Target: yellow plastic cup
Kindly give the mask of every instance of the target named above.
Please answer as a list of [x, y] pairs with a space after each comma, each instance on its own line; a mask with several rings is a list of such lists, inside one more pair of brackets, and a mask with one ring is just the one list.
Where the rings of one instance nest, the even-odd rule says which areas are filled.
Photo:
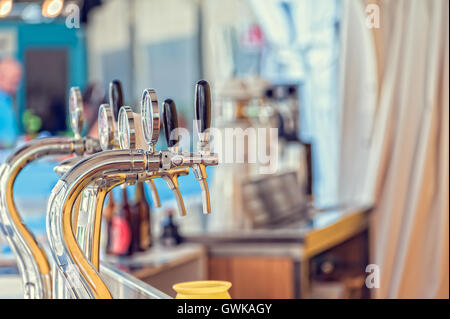
[[229, 292], [228, 292], [232, 285], [230, 282], [220, 281], [196, 281], [192, 282], [186, 282], [177, 284], [172, 287], [177, 293], [176, 299], [231, 299]]

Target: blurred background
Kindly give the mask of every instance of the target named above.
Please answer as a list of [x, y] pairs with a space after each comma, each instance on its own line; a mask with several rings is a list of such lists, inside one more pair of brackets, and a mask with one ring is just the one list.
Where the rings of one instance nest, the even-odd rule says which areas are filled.
[[[93, 0], [0, 0], [0, 164], [4, 161], [14, 148], [32, 139], [71, 134], [68, 110], [69, 91], [74, 85], [82, 88], [85, 107], [85, 135], [97, 136], [97, 113], [99, 105], [108, 101], [108, 84], [116, 78], [122, 82], [125, 102], [138, 112], [144, 88], [155, 88], [161, 101], [169, 97], [176, 101], [181, 125], [192, 130], [195, 83], [202, 78], [210, 81], [213, 93], [213, 126], [221, 130], [228, 128], [278, 128], [277, 172], [262, 175], [257, 163], [225, 164], [209, 170], [213, 215], [202, 217], [200, 188], [193, 176], [180, 178], [180, 187], [191, 214], [186, 218], [172, 218], [171, 210], [177, 207], [172, 194], [163, 182], [156, 183], [164, 206], [156, 209], [151, 203], [154, 248], [129, 260], [114, 260], [119, 267], [169, 294], [174, 282], [205, 279], [230, 280], [233, 284], [232, 297], [244, 298], [449, 298], [448, 261], [448, 147], [449, 141], [448, 104], [448, 0], [392, 0]], [[28, 226], [45, 242], [45, 203], [58, 179], [53, 169], [57, 160], [52, 159], [30, 164], [19, 177], [16, 187], [17, 202]], [[15, 274], [14, 258], [7, 244], [0, 239], [0, 265], [5, 278]], [[179, 245], [160, 246], [159, 239], [165, 237], [168, 225], [176, 228], [184, 242]], [[167, 148], [161, 138], [157, 149]], [[129, 198], [133, 198], [135, 190], [130, 186]]]

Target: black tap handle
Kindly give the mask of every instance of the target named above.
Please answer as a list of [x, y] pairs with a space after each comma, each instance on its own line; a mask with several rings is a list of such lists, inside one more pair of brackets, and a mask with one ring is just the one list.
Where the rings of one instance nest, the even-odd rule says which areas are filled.
[[168, 147], [174, 147], [179, 141], [179, 137], [177, 133], [171, 140], [171, 133], [176, 129], [178, 129], [178, 120], [176, 106], [175, 102], [171, 99], [167, 99], [163, 104], [163, 116], [164, 130]]
[[124, 102], [122, 85], [120, 81], [118, 80], [113, 80], [110, 84], [109, 90], [109, 94], [110, 104], [114, 114], [115, 120], [119, 119], [118, 118], [118, 114], [121, 107], [124, 106]]
[[197, 83], [196, 87], [195, 98], [195, 118], [198, 124], [198, 129], [199, 133], [203, 133], [210, 128], [211, 124], [211, 93], [209, 84], [206, 80], [202, 80]]

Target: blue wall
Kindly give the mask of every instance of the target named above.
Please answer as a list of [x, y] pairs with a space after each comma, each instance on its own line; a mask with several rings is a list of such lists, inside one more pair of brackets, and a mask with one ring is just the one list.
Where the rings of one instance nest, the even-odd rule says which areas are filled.
[[[17, 47], [16, 58], [24, 64], [25, 62], [25, 53], [28, 48], [42, 49], [49, 48], [63, 48], [68, 50], [69, 59], [68, 72], [68, 87], [79, 86], [84, 89], [87, 79], [87, 64], [85, 38], [85, 33], [83, 28], [77, 29], [71, 29], [67, 28], [64, 21], [57, 21], [46, 24], [26, 24], [22, 22], [6, 21], [0, 22], [0, 29], [14, 29], [17, 33]], [[22, 125], [21, 116], [26, 108], [25, 89], [24, 85], [25, 81], [23, 81], [17, 96], [18, 122], [22, 130]]]

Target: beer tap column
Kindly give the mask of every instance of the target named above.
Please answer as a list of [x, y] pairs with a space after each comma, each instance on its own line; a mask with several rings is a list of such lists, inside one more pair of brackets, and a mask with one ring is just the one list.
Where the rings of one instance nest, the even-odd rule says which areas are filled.
[[52, 252], [52, 256], [56, 267], [64, 279], [75, 298], [111, 298], [110, 292], [100, 277], [97, 269], [87, 258], [79, 246], [72, 229], [73, 210], [76, 200], [87, 186], [96, 181], [105, 178], [105, 174], [113, 175], [120, 179], [119, 184], [123, 182], [135, 182], [137, 176], [149, 169], [156, 170], [159, 166], [159, 158], [149, 158], [143, 151], [135, 150], [115, 150], [102, 152], [91, 156], [79, 162], [66, 173], [53, 190], [47, 211], [47, 234]]
[[25, 225], [20, 215], [14, 200], [14, 187], [17, 176], [30, 163], [44, 157], [54, 155], [60, 156], [65, 155], [82, 155], [87, 153], [91, 154], [100, 151], [98, 141], [88, 138], [82, 138], [81, 133], [83, 125], [83, 102], [79, 88], [72, 88], [70, 92], [70, 105], [71, 123], [75, 138], [52, 138], [35, 140], [30, 142], [14, 152], [0, 167], [0, 229], [6, 238], [17, 259], [24, 286], [24, 294], [27, 299], [34, 299], [51, 298], [51, 269], [47, 256], [31, 232]]

